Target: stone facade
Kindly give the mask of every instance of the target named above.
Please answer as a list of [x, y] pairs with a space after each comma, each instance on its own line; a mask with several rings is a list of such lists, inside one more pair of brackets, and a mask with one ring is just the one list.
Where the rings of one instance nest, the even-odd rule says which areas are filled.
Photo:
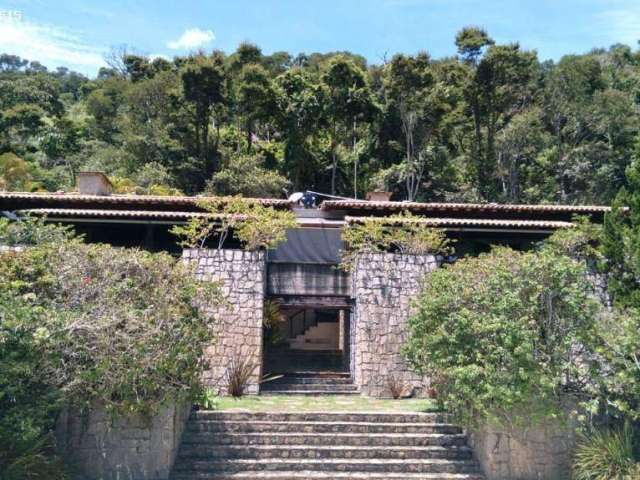
[[575, 437], [575, 429], [571, 424], [553, 420], [521, 428], [514, 427], [508, 430], [490, 425], [484, 425], [474, 430], [469, 436], [471, 446], [487, 480], [565, 480], [571, 478], [571, 470]]
[[211, 313], [216, 320], [215, 334], [215, 343], [206, 348], [206, 359], [210, 365], [203, 381], [222, 394], [226, 393], [226, 377], [230, 363], [234, 359], [243, 361], [248, 360], [257, 366], [250, 380], [247, 393], [258, 394], [261, 375], [262, 355], [263, 311], [266, 283], [266, 263], [263, 251], [191, 249], [183, 250], [183, 258], [186, 263], [195, 266], [197, 277], [204, 280], [221, 282], [224, 302]]
[[356, 263], [356, 267], [352, 277], [352, 294], [354, 301], [351, 330], [352, 338], [352, 370], [355, 382], [364, 394], [376, 397], [387, 397], [391, 395], [388, 385], [390, 375], [413, 387], [415, 395], [425, 394], [425, 380], [410, 370], [400, 351], [408, 338], [408, 320], [413, 311], [412, 303], [420, 292], [422, 280], [426, 275], [438, 267], [437, 258], [431, 255], [412, 255], [385, 253], [359, 255]]
[[138, 416], [125, 418], [121, 417], [113, 418], [102, 409], [95, 409], [85, 416], [73, 411], [65, 410], [59, 417], [56, 430], [57, 443], [60, 452], [73, 470], [74, 478], [85, 480], [164, 480], [168, 479], [178, 451], [182, 434], [190, 413], [190, 405], [178, 405], [174, 404], [163, 408], [152, 418]]

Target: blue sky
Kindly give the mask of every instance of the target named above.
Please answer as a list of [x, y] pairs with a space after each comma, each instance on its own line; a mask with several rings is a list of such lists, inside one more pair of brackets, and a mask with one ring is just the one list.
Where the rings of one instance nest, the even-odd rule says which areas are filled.
[[340, 50], [349, 50], [363, 55], [373, 64], [398, 52], [413, 53], [426, 49], [436, 58], [456, 53], [453, 41], [456, 32], [465, 25], [481, 25], [499, 42], [519, 41], [524, 48], [537, 50], [541, 59], [558, 59], [564, 54], [585, 52], [594, 47], [607, 47], [615, 43], [625, 43], [636, 47], [640, 36], [640, 0], [273, 0], [181, 1], [69, 0], [57, 2], [40, 0], [0, 0], [0, 51], [39, 61], [51, 68], [60, 64], [93, 76], [104, 63], [104, 57], [113, 46], [127, 45], [130, 50], [153, 56], [181, 55], [198, 48], [233, 51], [242, 40], [256, 42], [266, 54], [282, 49], [291, 53]]

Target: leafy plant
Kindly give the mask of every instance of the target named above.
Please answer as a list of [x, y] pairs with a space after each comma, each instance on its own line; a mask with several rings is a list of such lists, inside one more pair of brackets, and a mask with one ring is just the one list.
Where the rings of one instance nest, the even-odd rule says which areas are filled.
[[217, 408], [218, 400], [218, 396], [212, 388], [208, 387], [204, 387], [196, 401], [198, 406], [206, 410], [214, 410]]
[[578, 442], [574, 459], [574, 469], [573, 476], [574, 480], [636, 480], [640, 471], [640, 465], [634, 457], [633, 431], [628, 424], [622, 430], [594, 430], [583, 435]]
[[286, 239], [286, 231], [296, 227], [296, 218], [294, 213], [288, 210], [278, 210], [272, 207], [263, 205], [258, 201], [237, 196], [204, 201], [198, 205], [210, 214], [206, 217], [196, 217], [189, 220], [186, 225], [178, 225], [173, 227], [171, 232], [182, 238], [181, 245], [191, 248], [203, 248], [208, 240], [214, 236], [218, 237], [218, 249], [222, 249], [225, 242], [231, 233], [240, 241], [246, 250], [254, 250], [262, 248], [274, 248]]
[[70, 240], [75, 236], [72, 227], [46, 223], [44, 217], [37, 218], [28, 216], [22, 216], [19, 221], [11, 221], [5, 218], [0, 218], [0, 245], [9, 246], [25, 246], [50, 243], [55, 243], [64, 242]]
[[279, 326], [286, 322], [286, 318], [282, 313], [278, 302], [271, 300], [265, 300], [263, 310], [263, 317], [264, 339], [266, 345], [278, 346], [286, 342], [286, 340], [280, 332]]
[[241, 358], [238, 354], [229, 359], [229, 365], [225, 373], [227, 389], [227, 393], [233, 397], [242, 397], [245, 393], [247, 387], [252, 376], [258, 367], [257, 363], [253, 363], [249, 358]]
[[451, 252], [450, 241], [443, 230], [429, 226], [420, 218], [412, 215], [409, 211], [401, 214], [387, 217], [371, 217], [354, 221], [343, 230], [342, 237], [344, 248], [341, 254], [341, 268], [348, 271], [354, 268], [354, 264], [358, 255], [364, 253], [394, 252], [419, 255], [426, 254], [447, 254]]
[[507, 422], [517, 421], [514, 411], [525, 409], [529, 412], [528, 422], [534, 416], [560, 413], [561, 399], [584, 391], [590, 365], [583, 361], [587, 342], [593, 335], [598, 308], [583, 263], [545, 249], [535, 252], [518, 252], [502, 247], [477, 257], [465, 258], [452, 265], [434, 271], [428, 278], [418, 301], [418, 312], [410, 320], [410, 337], [405, 351], [415, 369], [431, 377], [440, 400], [446, 408], [459, 414], [468, 424], [489, 416]]

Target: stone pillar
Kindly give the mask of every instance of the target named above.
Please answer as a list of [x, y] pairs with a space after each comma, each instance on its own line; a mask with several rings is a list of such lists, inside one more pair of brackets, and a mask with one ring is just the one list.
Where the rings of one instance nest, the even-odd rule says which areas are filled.
[[266, 260], [264, 251], [189, 249], [182, 251], [185, 263], [195, 265], [197, 278], [204, 280], [221, 282], [223, 297], [223, 303], [211, 312], [216, 320], [215, 343], [206, 348], [206, 356], [209, 366], [204, 379], [205, 383], [222, 394], [226, 393], [226, 376], [230, 362], [234, 358], [244, 361], [248, 360], [258, 366], [251, 379], [246, 393], [259, 394], [259, 382], [262, 374], [263, 350], [263, 311], [266, 281]]
[[361, 254], [356, 261], [356, 267], [352, 277], [352, 293], [354, 300], [353, 317], [353, 368], [354, 380], [364, 394], [376, 397], [390, 397], [390, 391], [388, 387], [389, 376], [393, 376], [403, 383], [413, 387], [413, 394], [419, 396], [426, 393], [424, 379], [410, 370], [400, 351], [408, 338], [408, 321], [413, 311], [412, 303], [421, 290], [423, 277], [439, 266], [434, 255], [412, 255], [385, 253]]

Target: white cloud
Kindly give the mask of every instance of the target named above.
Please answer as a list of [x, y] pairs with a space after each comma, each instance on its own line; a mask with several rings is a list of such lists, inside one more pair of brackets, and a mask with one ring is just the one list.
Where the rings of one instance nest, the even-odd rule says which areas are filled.
[[31, 60], [36, 60], [50, 68], [65, 66], [86, 73], [94, 73], [100, 67], [106, 65], [103, 57], [104, 49], [91, 46], [84, 43], [80, 37], [58, 27], [13, 19], [0, 19], [0, 51], [16, 55]]
[[606, 41], [625, 43], [634, 47], [640, 39], [640, 5], [633, 0], [632, 2], [625, 1], [618, 3], [617, 7], [603, 11], [599, 15], [600, 25], [602, 28], [602, 36], [606, 37]]
[[199, 47], [211, 42], [216, 38], [212, 30], [202, 30], [198, 28], [189, 28], [181, 35], [179, 39], [167, 43], [168, 48], [176, 50], [181, 49], [191, 49]]

